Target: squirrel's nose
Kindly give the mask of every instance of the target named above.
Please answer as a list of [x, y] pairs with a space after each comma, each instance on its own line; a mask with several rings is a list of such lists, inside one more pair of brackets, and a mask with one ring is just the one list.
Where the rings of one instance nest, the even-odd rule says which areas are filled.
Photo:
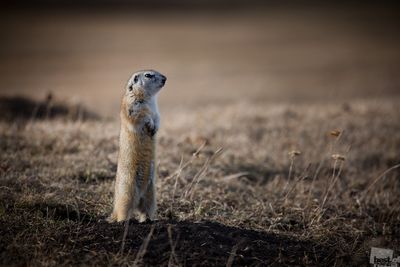
[[162, 76], [161, 80], [164, 85], [167, 79], [165, 76]]

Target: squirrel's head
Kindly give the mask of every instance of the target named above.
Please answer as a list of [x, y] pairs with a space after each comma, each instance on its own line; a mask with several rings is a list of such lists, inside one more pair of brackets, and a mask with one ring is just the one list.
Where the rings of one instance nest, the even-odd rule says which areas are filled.
[[129, 95], [140, 94], [144, 94], [144, 97], [151, 97], [157, 94], [164, 85], [166, 81], [166, 77], [160, 73], [156, 71], [152, 70], [146, 70], [142, 71], [139, 71], [133, 74], [129, 80], [126, 87], [126, 94]]

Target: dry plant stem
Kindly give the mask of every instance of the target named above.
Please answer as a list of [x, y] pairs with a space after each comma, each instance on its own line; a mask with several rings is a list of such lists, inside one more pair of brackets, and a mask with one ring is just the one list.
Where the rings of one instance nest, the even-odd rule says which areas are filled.
[[306, 205], [307, 209], [309, 207], [309, 203], [313, 189], [314, 189], [314, 185], [316, 178], [318, 175], [321, 169], [323, 164], [323, 160], [322, 159], [319, 163], [319, 164], [313, 176], [313, 177], [310, 187], [307, 199]]
[[337, 160], [334, 161], [334, 162], [332, 174], [331, 178], [326, 188], [326, 191], [325, 191], [323, 200], [321, 204], [320, 209], [322, 210], [324, 206], [326, 201], [331, 188], [335, 180], [335, 173], [337, 162]]
[[[340, 177], [341, 171], [342, 173], [343, 168], [342, 168], [344, 163], [342, 161], [339, 166], [339, 168], [336, 178], [336, 180]], [[336, 181], [334, 182], [336, 183]]]
[[204, 147], [205, 147], [206, 143], [205, 141], [196, 151], [197, 152], [193, 153], [191, 157], [185, 164], [181, 165], [180, 166], [174, 173], [164, 179], [164, 181], [167, 181], [178, 175], [179, 176], [183, 170], [187, 168], [195, 159]]
[[121, 253], [123, 253], [125, 245], [126, 237], [128, 232], [130, 219], [129, 219], [125, 221], [124, 226], [124, 231], [122, 241], [120, 252]]
[[360, 201], [364, 200], [367, 195], [367, 194], [372, 188], [375, 184], [383, 178], [384, 178], [386, 174], [387, 174], [391, 171], [396, 169], [400, 167], [400, 164], [397, 164], [386, 170], [371, 183], [364, 192], [364, 194], [361, 198]]
[[[310, 201], [312, 192], [314, 188], [315, 182], [316, 179], [319, 174], [326, 159], [324, 158], [322, 158], [319, 162], [318, 166], [313, 176], [313, 178], [310, 187], [308, 196], [307, 201], [306, 207], [309, 207], [309, 203]], [[338, 137], [337, 137], [333, 143], [334, 144], [330, 143], [329, 148], [327, 147], [325, 147], [325, 151], [326, 149], [328, 150], [326, 154], [331, 155], [333, 150], [334, 145], [338, 142], [339, 138], [341, 137], [343, 132], [341, 132]]]
[[248, 172], [238, 172], [240, 173], [236, 173], [228, 175], [227, 175], [221, 178], [221, 180], [228, 182], [233, 180], [237, 180], [235, 179], [250, 175], [250, 173]]
[[293, 167], [294, 162], [294, 158], [295, 157], [291, 156], [291, 161], [289, 169], [288, 178], [287, 182], [283, 190], [285, 193], [286, 191], [286, 190], [290, 182], [292, 169]]
[[284, 203], [286, 203], [289, 195], [290, 195], [290, 194], [295, 188], [298, 183], [306, 177], [304, 176], [300, 176], [294, 183], [290, 189], [289, 189], [284, 198]]
[[210, 163], [210, 158], [208, 158], [200, 170], [196, 173], [188, 187], [184, 195], [184, 199], [185, 198], [190, 195], [189, 199], [192, 200], [194, 190], [198, 183], [201, 178], [205, 172], [208, 167]]
[[195, 190], [199, 182], [204, 175], [204, 174], [209, 167], [211, 163], [212, 162], [220, 155], [221, 155], [223, 150], [224, 149], [220, 148], [216, 151], [215, 151], [213, 155], [207, 159], [205, 163], [201, 169], [197, 172], [192, 181], [189, 185], [184, 195], [184, 199], [185, 198], [190, 195], [190, 200], [192, 200]]
[[194, 160], [198, 157], [198, 155], [205, 146], [207, 142], [203, 142], [197, 150], [193, 153], [191, 157], [188, 161], [183, 164], [183, 157], [182, 155], [181, 160], [179, 166], [175, 172], [169, 176], [164, 179], [164, 182], [169, 180], [175, 177], [174, 190], [173, 188], [172, 199], [170, 206], [170, 209], [172, 213], [174, 202], [175, 204], [175, 199], [176, 191], [178, 183], [178, 179], [180, 178], [182, 171], [192, 164]]
[[[333, 175], [330, 183], [326, 192], [322, 203], [321, 204], [320, 208], [321, 216], [324, 214], [323, 209], [325, 205], [328, 198], [329, 194], [336, 183], [338, 179], [341, 172], [342, 166], [342, 164], [344, 163], [340, 162], [339, 170], [337, 174], [334, 177]], [[336, 164], [337, 166], [337, 160], [335, 160], [333, 172], [335, 175]]]
[[[339, 141], [343, 133], [343, 131], [340, 132], [340, 133], [331, 144], [330, 148], [329, 153], [328, 155], [332, 155], [334, 148]], [[334, 162], [334, 163], [332, 176], [330, 182], [329, 184], [328, 182], [328, 188], [329, 186], [329, 185], [333, 180], [335, 176], [335, 173], [337, 162], [336, 158]]]
[[183, 156], [182, 155], [181, 159], [178, 169], [179, 170], [181, 171], [176, 172], [174, 185], [172, 197], [170, 208], [170, 209], [172, 213], [173, 205], [175, 202], [176, 188], [177, 190], [178, 178], [180, 177], [182, 169], [183, 160]]
[[168, 233], [169, 241], [171, 248], [171, 252], [170, 257], [168, 262], [168, 266], [174, 266], [174, 263], [179, 266], [179, 264], [178, 260], [176, 256], [175, 249], [178, 241], [175, 242], [175, 245], [172, 239], [172, 226], [170, 225], [169, 224], [167, 229]]
[[236, 255], [236, 252], [238, 248], [239, 244], [235, 244], [233, 247], [228, 259], [227, 264], [226, 262], [226, 267], [231, 267], [233, 263], [234, 259]]
[[[284, 198], [284, 202], [282, 203], [286, 203], [288, 198], [288, 197], [291, 193], [296, 187], [298, 183], [302, 180], [303, 180], [307, 177], [307, 173], [309, 168], [311, 165], [309, 164], [304, 170], [301, 174], [295, 181], [294, 183], [291, 187], [286, 193]], [[283, 191], [285, 191], [284, 189]]]
[[337, 159], [336, 161], [335, 159], [332, 173], [331, 180], [331, 182], [334, 180], [335, 176], [336, 167], [337, 163]]
[[145, 254], [146, 254], [148, 245], [153, 234], [154, 230], [154, 225], [152, 225], [149, 233], [143, 242], [143, 243], [138, 252], [137, 253], [135, 260], [133, 264], [133, 266], [139, 266], [139, 263], [141, 263]]

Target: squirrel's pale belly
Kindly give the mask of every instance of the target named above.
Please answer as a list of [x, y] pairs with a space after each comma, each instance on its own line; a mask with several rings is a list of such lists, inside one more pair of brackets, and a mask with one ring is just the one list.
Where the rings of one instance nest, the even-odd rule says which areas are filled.
[[154, 181], [154, 168], [155, 146], [155, 142], [150, 136], [133, 133], [126, 134], [121, 129], [121, 138], [117, 174], [117, 182], [120, 182], [120, 187], [127, 187], [126, 189], [132, 186], [137, 187], [140, 192], [145, 191], [150, 181]]

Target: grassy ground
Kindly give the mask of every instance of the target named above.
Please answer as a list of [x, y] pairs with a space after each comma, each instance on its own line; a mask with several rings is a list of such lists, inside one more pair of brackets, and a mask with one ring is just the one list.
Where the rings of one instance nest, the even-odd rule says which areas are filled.
[[54, 119], [1, 121], [0, 127], [0, 265], [166, 265], [175, 266], [286, 265], [368, 265], [370, 248], [374, 246], [395, 249], [400, 248], [400, 170], [400, 134], [398, 99], [390, 100], [353, 102], [349, 104], [281, 105], [261, 106], [240, 104], [181, 112], [177, 110], [164, 115], [158, 138], [158, 183], [159, 221], [140, 223], [132, 221], [127, 229], [125, 224], [109, 224], [104, 221], [111, 211], [113, 181], [116, 169], [119, 123], [115, 120], [93, 119], [85, 121], [74, 121], [60, 117]]

